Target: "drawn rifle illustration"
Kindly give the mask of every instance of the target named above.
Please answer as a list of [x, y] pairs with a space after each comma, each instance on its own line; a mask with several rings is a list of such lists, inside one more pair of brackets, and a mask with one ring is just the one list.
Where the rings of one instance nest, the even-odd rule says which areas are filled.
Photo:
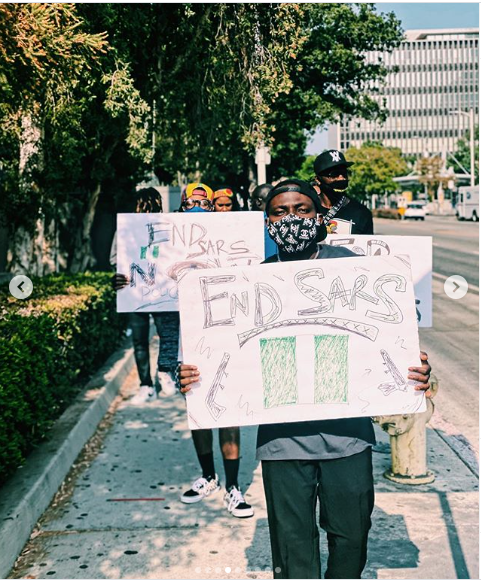
[[378, 389], [382, 391], [385, 396], [387, 396], [392, 392], [396, 390], [407, 391], [407, 384], [403, 377], [389, 355], [386, 350], [380, 350], [381, 355], [388, 370], [385, 372], [391, 374], [395, 382], [387, 383], [383, 383], [378, 386]]
[[205, 401], [208, 409], [213, 418], [217, 421], [221, 415], [225, 412], [226, 408], [215, 402], [215, 398], [219, 389], [224, 389], [224, 387], [221, 383], [223, 376], [227, 375], [225, 371], [230, 358], [230, 354], [224, 353], [223, 357], [215, 376], [212, 384], [207, 394]]

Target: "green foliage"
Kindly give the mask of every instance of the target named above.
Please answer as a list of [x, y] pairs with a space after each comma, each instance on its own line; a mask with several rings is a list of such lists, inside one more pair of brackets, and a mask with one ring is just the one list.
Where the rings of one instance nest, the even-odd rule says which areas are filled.
[[[0, 5], [0, 101], [0, 153], [2, 160], [2, 190], [0, 212], [11, 227], [32, 227], [39, 216], [57, 220], [72, 235], [82, 224], [83, 215], [88, 211], [91, 193], [101, 181], [115, 173], [111, 159], [117, 149], [124, 148], [137, 162], [137, 166], [148, 163], [152, 155], [148, 129], [150, 109], [135, 86], [129, 65], [119, 59], [117, 51], [109, 44], [106, 31], [92, 31], [75, 4], [7, 4]], [[22, 170], [18, 164], [23, 138], [22, 121], [31, 118], [41, 137], [27, 167]], [[27, 187], [22, 187], [21, 173], [28, 174]]]
[[305, 157], [300, 169], [296, 172], [295, 177], [309, 182], [313, 178], [315, 173], [314, 170], [314, 162], [317, 156], [315, 155], [309, 155]]
[[345, 153], [347, 160], [354, 162], [349, 180], [349, 195], [360, 200], [364, 200], [374, 194], [381, 195], [395, 193], [398, 187], [393, 178], [407, 174], [408, 168], [407, 164], [401, 154], [401, 150], [397, 148], [385, 147], [378, 143], [372, 142], [366, 142], [359, 148], [349, 148]]
[[[400, 24], [392, 14], [378, 14], [374, 4], [305, 3], [123, 4], [102, 3], [52, 4], [6, 4], [0, 8], [0, 87], [0, 154], [3, 166], [0, 212], [12, 226], [34, 226], [39, 216], [56, 219], [61, 241], [68, 240], [83, 254], [90, 227], [83, 220], [94, 212], [100, 187], [99, 203], [106, 208], [133, 194], [133, 187], [152, 167], [161, 180], [172, 184], [180, 173], [190, 179], [202, 179], [211, 185], [226, 183], [235, 188], [247, 187], [254, 165], [254, 149], [262, 142], [272, 147], [271, 177], [291, 175], [302, 165], [307, 138], [319, 127], [344, 115], [357, 115], [370, 119], [383, 118], [383, 107], [368, 95], [372, 85], [382, 81], [388, 73], [382, 61], [367, 63], [366, 54], [372, 50], [391, 50], [401, 42]], [[27, 112], [42, 134], [39, 152], [31, 157], [30, 188], [19, 189], [21, 124]], [[67, 245], [62, 251], [71, 256], [75, 251]]]
[[112, 288], [109, 274], [99, 273], [76, 276], [56, 276], [33, 279], [34, 291], [30, 299], [21, 302], [13, 299], [5, 285], [0, 288], [0, 332], [2, 339], [0, 346], [0, 484], [23, 462], [27, 453], [45, 437], [54, 422], [68, 405], [86, 380], [114, 350], [120, 340], [125, 323], [116, 313], [116, 295]]
[[377, 12], [375, 4], [308, 3], [303, 5], [304, 9], [302, 27], [308, 39], [301, 46], [291, 70], [292, 90], [286, 95], [280, 94], [273, 108], [274, 141], [271, 171], [274, 176], [291, 175], [302, 165], [307, 138], [328, 121], [335, 122], [342, 116], [355, 116], [372, 120], [384, 120], [386, 113], [383, 102], [379, 103], [371, 95], [377, 92], [376, 86], [382, 83], [388, 72], [380, 56], [376, 62], [367, 62], [368, 51], [390, 51], [400, 45], [403, 37], [400, 23], [393, 13], [383, 14]]

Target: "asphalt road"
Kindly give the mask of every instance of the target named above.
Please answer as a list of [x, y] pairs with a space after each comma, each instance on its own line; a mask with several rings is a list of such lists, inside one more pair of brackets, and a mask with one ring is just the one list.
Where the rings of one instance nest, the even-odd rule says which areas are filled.
[[[440, 390], [434, 401], [437, 410], [445, 421], [453, 425], [454, 431], [467, 438], [474, 449], [479, 455], [479, 421], [478, 417], [479, 393], [479, 224], [470, 222], [459, 222], [453, 217], [438, 217], [428, 216], [425, 221], [395, 221], [384, 219], [375, 219], [375, 233], [389, 235], [424, 235], [433, 237], [433, 328], [420, 328], [420, 342], [422, 349], [428, 352], [433, 371], [440, 381]], [[470, 285], [466, 297], [457, 300], [449, 298], [444, 291], [444, 280], [451, 275], [462, 275]]]

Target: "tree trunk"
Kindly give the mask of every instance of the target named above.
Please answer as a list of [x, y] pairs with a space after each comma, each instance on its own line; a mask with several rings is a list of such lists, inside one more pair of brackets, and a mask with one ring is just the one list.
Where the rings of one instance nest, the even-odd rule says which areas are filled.
[[[48, 225], [40, 207], [39, 216], [33, 229], [28, 229], [23, 226], [18, 227], [13, 233], [9, 243], [9, 248], [7, 256], [7, 269], [16, 274], [25, 274], [41, 276], [58, 271], [58, 240], [56, 226], [54, 220], [50, 220]], [[43, 164], [41, 122], [30, 112], [23, 114], [21, 123], [22, 131], [20, 141], [19, 176], [19, 188], [24, 192], [38, 193], [38, 186], [35, 182], [35, 171], [41, 171]]]
[[96, 209], [101, 190], [100, 182], [91, 193], [87, 210], [83, 217], [81, 225], [76, 236], [73, 255], [71, 259], [69, 271], [73, 273], [83, 272], [95, 265], [96, 260], [93, 254], [91, 243], [91, 231], [95, 216]]

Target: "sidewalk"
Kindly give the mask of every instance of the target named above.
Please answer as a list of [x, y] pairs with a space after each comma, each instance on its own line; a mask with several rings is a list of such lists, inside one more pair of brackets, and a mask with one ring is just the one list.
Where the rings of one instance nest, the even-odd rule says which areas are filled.
[[[241, 520], [231, 517], [222, 506], [222, 492], [198, 504], [188, 506], [180, 503], [179, 496], [200, 473], [186, 420], [184, 399], [180, 394], [138, 407], [131, 406], [128, 399], [136, 390], [137, 376], [134, 368], [124, 383], [114, 411], [108, 414], [76, 463], [50, 507], [44, 515], [9, 578], [104, 579], [271, 579], [270, 547], [260, 466], [255, 460], [255, 427], [242, 428], [242, 454], [240, 483], [256, 513], [252, 519]], [[393, 579], [437, 579], [478, 578], [478, 509], [477, 478], [434, 430], [428, 428], [429, 466], [438, 476], [433, 484], [415, 487], [397, 485], [385, 480], [381, 475], [389, 465], [388, 437], [377, 428], [379, 444], [375, 453], [376, 505], [364, 578]], [[216, 468], [223, 480], [223, 467], [215, 434]], [[325, 567], [326, 543], [322, 537], [322, 556]]]

